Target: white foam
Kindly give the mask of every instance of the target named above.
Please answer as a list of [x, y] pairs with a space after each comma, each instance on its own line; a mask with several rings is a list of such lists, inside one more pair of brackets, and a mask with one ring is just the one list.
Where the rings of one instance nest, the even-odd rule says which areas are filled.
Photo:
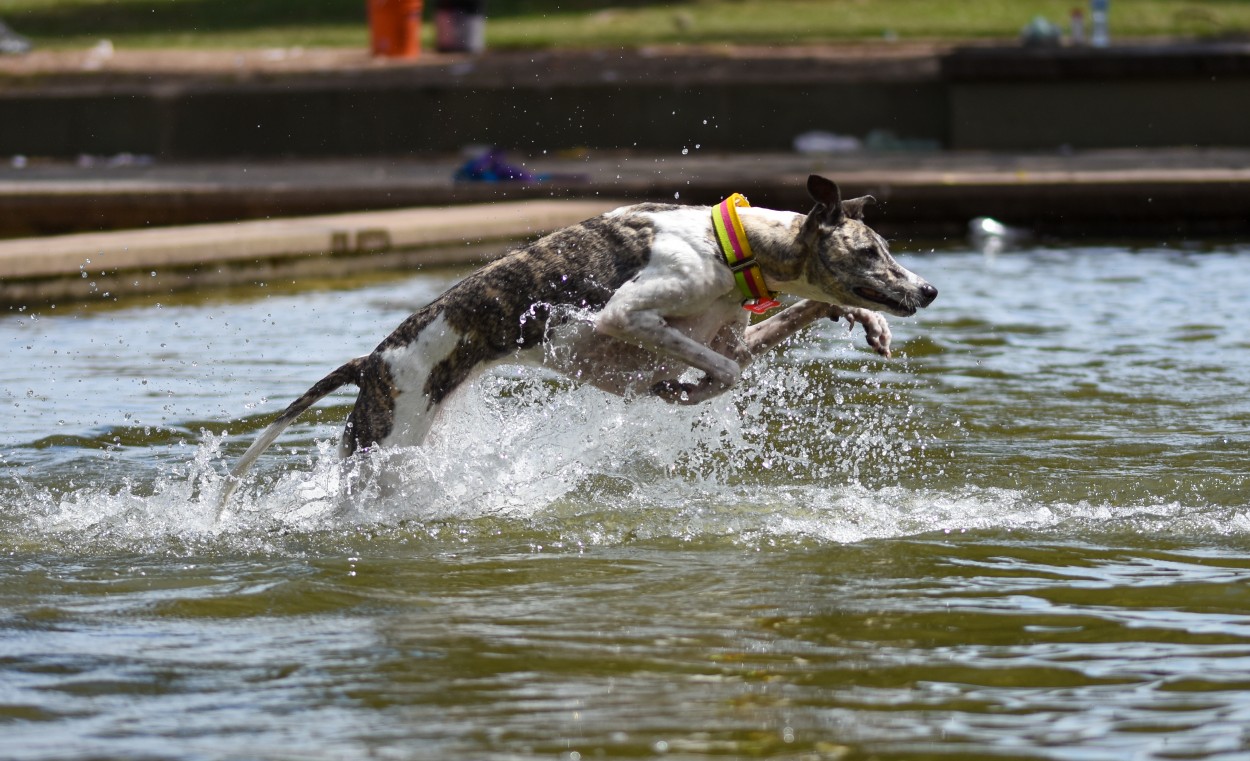
[[512, 532], [595, 546], [653, 538], [758, 543], [781, 541], [841, 543], [942, 532], [1001, 531], [1060, 532], [1185, 530], [1250, 534], [1250, 519], [1172, 502], [1122, 506], [1047, 502], [1019, 490], [970, 487], [947, 478], [937, 487], [901, 486], [900, 479], [923, 482], [930, 442], [916, 413], [906, 406], [833, 404], [819, 382], [794, 367], [774, 366], [752, 374], [737, 394], [688, 408], [649, 399], [623, 400], [589, 388], [573, 388], [532, 369], [485, 376], [448, 402], [444, 421], [422, 447], [394, 449], [343, 461], [336, 454], [337, 425], [328, 424], [315, 450], [270, 452], [239, 491], [221, 522], [214, 516], [229, 464], [220, 438], [206, 434], [190, 459], [149, 481], [99, 479], [55, 493], [20, 484], [0, 497], [21, 524], [4, 530], [41, 545], [53, 542], [70, 547], [182, 552], [224, 547], [234, 551], [289, 551], [291, 536], [355, 534], [361, 530], [436, 534], [445, 530]]

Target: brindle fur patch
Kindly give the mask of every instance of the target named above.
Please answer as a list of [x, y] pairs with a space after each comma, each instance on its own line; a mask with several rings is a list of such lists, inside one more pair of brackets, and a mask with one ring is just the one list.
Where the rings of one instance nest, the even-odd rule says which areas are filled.
[[350, 452], [368, 448], [383, 440], [391, 433], [394, 419], [394, 405], [397, 391], [386, 363], [378, 353], [374, 353], [360, 359], [355, 380], [359, 390], [356, 402], [348, 417], [343, 436], [343, 447]]

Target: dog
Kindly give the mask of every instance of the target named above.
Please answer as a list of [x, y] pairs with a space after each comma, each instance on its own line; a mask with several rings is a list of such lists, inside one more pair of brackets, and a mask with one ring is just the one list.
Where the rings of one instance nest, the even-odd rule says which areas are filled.
[[[880, 312], [909, 317], [935, 300], [938, 289], [894, 261], [883, 238], [862, 222], [871, 195], [844, 201], [835, 182], [812, 174], [806, 188], [816, 205], [808, 215], [751, 207], [737, 194], [715, 208], [648, 203], [626, 206], [550, 234], [475, 271], [402, 322], [371, 354], [350, 360], [328, 374], [287, 407], [258, 437], [231, 471], [231, 483], [220, 501], [223, 508], [245, 472], [299, 414], [339, 387], [352, 383], [360, 389], [340, 442], [342, 457], [379, 447], [418, 445], [424, 440], [448, 396], [485, 369], [503, 363], [537, 364], [619, 396], [651, 395], [676, 404], [695, 404], [732, 389], [751, 362], [812, 322], [824, 318], [862, 325], [871, 349], [890, 357], [890, 330]], [[749, 314], [781, 305], [772, 298], [779, 291], [801, 300], [753, 325]]]

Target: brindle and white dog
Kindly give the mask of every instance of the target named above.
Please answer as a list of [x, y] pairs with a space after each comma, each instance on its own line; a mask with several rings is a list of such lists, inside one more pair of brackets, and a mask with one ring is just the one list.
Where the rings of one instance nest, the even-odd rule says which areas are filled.
[[[938, 290], [894, 261], [884, 240], [861, 220], [869, 196], [843, 201], [836, 183], [813, 174], [806, 185], [817, 206], [807, 215], [749, 207], [738, 210], [741, 224], [768, 288], [803, 298], [775, 315], [751, 326], [732, 270], [719, 246], [708, 207], [649, 204], [627, 206], [548, 235], [476, 271], [405, 320], [371, 354], [353, 359], [328, 374], [286, 409], [248, 449], [232, 471], [233, 482], [222, 498], [223, 506], [241, 476], [296, 417], [321, 398], [344, 385], [355, 384], [360, 390], [339, 446], [343, 456], [374, 447], [421, 444], [444, 402], [459, 387], [489, 366], [505, 363], [537, 364], [618, 395], [649, 394], [681, 405], [700, 402], [732, 388], [752, 360], [821, 317], [863, 324], [870, 347], [888, 358], [891, 332], [878, 310], [907, 317], [934, 300]], [[703, 374], [695, 381], [681, 379], [692, 367]]]

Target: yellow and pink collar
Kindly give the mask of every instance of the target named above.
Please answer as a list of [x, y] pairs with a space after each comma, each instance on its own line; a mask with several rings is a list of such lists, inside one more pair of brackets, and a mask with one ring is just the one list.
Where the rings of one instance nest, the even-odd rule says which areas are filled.
[[716, 238], [739, 287], [746, 299], [743, 303], [743, 308], [756, 314], [762, 314], [781, 305], [766, 285], [763, 274], [754, 256], [737, 211], [737, 207], [749, 207], [749, 203], [743, 195], [735, 193], [713, 208], [712, 215]]

